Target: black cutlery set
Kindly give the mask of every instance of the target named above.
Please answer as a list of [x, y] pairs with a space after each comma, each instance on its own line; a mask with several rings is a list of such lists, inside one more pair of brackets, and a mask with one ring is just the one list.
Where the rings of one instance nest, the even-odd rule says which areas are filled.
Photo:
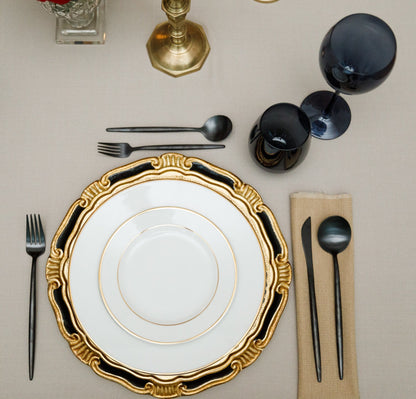
[[[106, 129], [107, 132], [130, 133], [164, 133], [197, 132], [201, 133], [207, 140], [214, 142], [226, 139], [231, 132], [233, 127], [231, 119], [226, 116], [221, 115], [216, 115], [211, 117], [200, 127], [159, 127], [155, 126], [151, 127], [115, 127]], [[129, 157], [132, 152], [141, 150], [154, 151], [160, 150], [165, 151], [192, 150], [223, 149], [226, 145], [214, 144], [181, 144], [159, 145], [150, 145], [133, 147], [126, 143], [121, 143], [99, 142], [97, 150], [101, 154], [121, 158]]]
[[[344, 379], [342, 314], [341, 291], [340, 275], [337, 255], [346, 249], [351, 240], [351, 228], [347, 220], [340, 216], [330, 216], [320, 224], [317, 235], [318, 241], [322, 249], [332, 255], [333, 259], [334, 273], [334, 283], [335, 325], [336, 341], [338, 361], [338, 370], [340, 380]], [[322, 382], [322, 371], [318, 316], [315, 290], [315, 286], [312, 245], [311, 216], [304, 223], [301, 231], [302, 243], [306, 261], [309, 293], [310, 315], [311, 321], [312, 341], [314, 354], [316, 374], [318, 382]]]

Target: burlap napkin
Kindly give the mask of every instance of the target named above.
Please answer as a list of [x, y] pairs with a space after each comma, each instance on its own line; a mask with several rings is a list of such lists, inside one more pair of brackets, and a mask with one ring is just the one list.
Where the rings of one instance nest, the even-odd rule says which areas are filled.
[[[345, 251], [338, 255], [340, 271], [343, 325], [344, 363], [344, 380], [339, 380], [336, 345], [334, 304], [334, 281], [332, 256], [320, 248], [317, 238], [317, 233], [320, 223], [329, 216], [338, 215], [348, 220], [353, 231], [352, 216], [352, 198], [349, 194], [333, 195], [326, 195], [318, 193], [295, 193], [290, 196], [291, 206], [291, 222], [297, 321], [298, 355], [298, 399], [354, 399], [359, 397], [355, 341], [354, 306], [354, 261], [353, 256], [354, 250], [353, 239]], [[307, 272], [301, 237], [301, 229], [304, 222], [311, 215], [312, 229], [312, 246], [316, 296], [320, 338], [322, 367], [322, 382], [318, 383], [316, 375], [312, 341], [310, 315]]]

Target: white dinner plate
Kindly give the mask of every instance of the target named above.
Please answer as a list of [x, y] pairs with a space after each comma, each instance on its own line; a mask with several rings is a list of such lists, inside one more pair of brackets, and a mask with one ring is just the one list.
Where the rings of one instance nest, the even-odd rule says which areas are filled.
[[[80, 233], [73, 251], [70, 267], [70, 291], [75, 311], [81, 323], [93, 341], [113, 358], [130, 367], [151, 373], [170, 374], [187, 372], [204, 367], [223, 355], [240, 341], [250, 327], [261, 303], [265, 284], [265, 273], [262, 254], [257, 237], [241, 212], [221, 195], [200, 185], [184, 181], [164, 180], [146, 182], [127, 189], [113, 196], [94, 212]], [[124, 223], [139, 213], [159, 207], [171, 207], [182, 208], [203, 216], [216, 226], [228, 240], [235, 257], [238, 277], [236, 290], [230, 307], [223, 318], [208, 332], [195, 339], [176, 345], [163, 345], [138, 338], [114, 321], [107, 309], [100, 293], [99, 276], [101, 256], [113, 234]], [[144, 289], [145, 281], [138, 284], [137, 290]], [[164, 280], [163, 285], [169, 284], [169, 280]], [[139, 330], [139, 335], [146, 335]]]
[[169, 153], [158, 157], [146, 158], [110, 171], [88, 186], [68, 211], [53, 239], [46, 269], [49, 299], [54, 310], [59, 328], [75, 355], [102, 377], [115, 381], [135, 392], [164, 398], [191, 395], [232, 379], [244, 368], [253, 363], [270, 341], [287, 301], [291, 274], [286, 245], [273, 214], [254, 189], [229, 172], [197, 158], [189, 158], [179, 154]]

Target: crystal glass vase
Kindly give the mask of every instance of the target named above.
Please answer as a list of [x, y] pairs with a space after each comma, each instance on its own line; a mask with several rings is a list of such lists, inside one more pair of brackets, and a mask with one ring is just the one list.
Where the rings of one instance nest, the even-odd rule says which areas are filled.
[[105, 4], [105, 0], [72, 0], [65, 4], [59, 4], [49, 1], [42, 3], [46, 10], [57, 17], [56, 28], [56, 43], [61, 44], [104, 44], [105, 40], [104, 22]]

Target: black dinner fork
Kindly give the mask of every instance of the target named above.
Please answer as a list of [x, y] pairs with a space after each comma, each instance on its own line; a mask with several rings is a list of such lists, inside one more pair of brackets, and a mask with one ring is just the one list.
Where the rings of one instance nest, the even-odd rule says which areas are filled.
[[129, 156], [133, 151], [144, 150], [152, 150], [150, 151], [159, 150], [173, 151], [178, 150], [192, 150], [213, 149], [217, 149], [224, 148], [226, 145], [208, 144], [182, 144], [160, 145], [147, 145], [135, 147], [130, 146], [128, 143], [117, 143], [99, 142], [97, 148], [99, 153], [110, 156], [120, 158], [124, 158]]
[[45, 238], [40, 217], [40, 215], [26, 215], [26, 251], [32, 258], [31, 276], [30, 285], [29, 325], [29, 335], [28, 339], [29, 353], [29, 379], [33, 380], [34, 366], [35, 344], [36, 322], [36, 264], [37, 258], [45, 252]]

